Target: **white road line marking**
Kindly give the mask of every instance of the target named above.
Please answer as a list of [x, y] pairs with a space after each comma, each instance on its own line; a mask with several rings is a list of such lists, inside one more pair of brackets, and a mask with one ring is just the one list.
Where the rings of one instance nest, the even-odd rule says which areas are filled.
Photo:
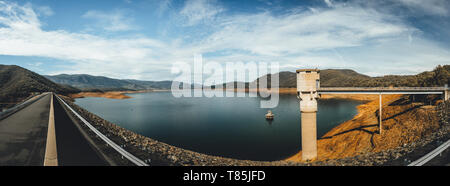
[[47, 135], [46, 146], [44, 162], [44, 166], [58, 166], [57, 153], [56, 139], [55, 128], [54, 114], [53, 97], [52, 93], [49, 95], [51, 96], [50, 105], [49, 121], [48, 126], [48, 131]]

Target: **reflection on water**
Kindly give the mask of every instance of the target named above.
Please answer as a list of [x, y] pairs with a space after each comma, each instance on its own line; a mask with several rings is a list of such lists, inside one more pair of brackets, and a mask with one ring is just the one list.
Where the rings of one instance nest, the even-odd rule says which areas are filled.
[[[272, 120], [266, 120], [265, 115], [269, 109], [260, 109], [260, 97], [206, 98], [174, 98], [170, 92], [154, 92], [146, 93], [129, 94], [134, 98], [121, 100], [101, 98], [84, 98], [75, 100], [77, 104], [103, 118], [135, 132], [172, 145], [203, 153], [241, 159], [262, 160], [279, 160], [294, 154], [301, 148], [301, 140], [299, 103], [295, 95], [280, 95], [280, 101], [278, 107], [270, 109], [276, 117]], [[341, 122], [351, 119], [356, 113], [357, 101], [339, 100], [320, 100], [318, 104], [319, 108], [317, 130], [319, 137]]]

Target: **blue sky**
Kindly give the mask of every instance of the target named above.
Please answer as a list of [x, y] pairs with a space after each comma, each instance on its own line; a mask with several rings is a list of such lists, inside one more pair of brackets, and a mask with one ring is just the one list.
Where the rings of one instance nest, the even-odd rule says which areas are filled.
[[439, 64], [450, 64], [450, 0], [388, 0], [374, 1], [352, 0], [345, 1], [329, 0], [296, 1], [268, 0], [229, 1], [209, 0], [76, 0], [42, 0], [16, 1], [0, 0], [0, 64], [15, 64], [29, 69], [41, 74], [77, 74], [82, 73], [124, 79], [159, 80], [173, 79], [175, 75], [170, 73], [171, 65], [178, 61], [193, 62], [193, 54], [203, 54], [204, 62], [213, 61], [223, 64], [227, 62], [280, 62], [280, 70], [294, 70], [298, 68], [350, 68], [362, 73], [374, 76], [389, 74], [413, 74], [432, 69]]

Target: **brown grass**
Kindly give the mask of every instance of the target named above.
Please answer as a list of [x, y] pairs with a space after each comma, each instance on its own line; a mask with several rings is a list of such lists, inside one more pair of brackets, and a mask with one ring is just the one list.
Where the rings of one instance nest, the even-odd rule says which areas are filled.
[[125, 96], [123, 92], [82, 92], [80, 93], [74, 94], [70, 94], [69, 97], [74, 99], [78, 98], [91, 97], [100, 97], [114, 99], [127, 99], [132, 97], [126, 95]]
[[[358, 106], [358, 114], [351, 120], [345, 122], [334, 128], [318, 140], [318, 160], [335, 159], [354, 156], [360, 154], [370, 152], [378, 152], [384, 150], [390, 149], [413, 142], [419, 139], [439, 127], [438, 119], [433, 106], [424, 106], [420, 103], [416, 103], [410, 104], [405, 100], [406, 96], [396, 95], [383, 95], [383, 112], [382, 116], [383, 120], [382, 134], [379, 134], [378, 115], [378, 99], [369, 102]], [[301, 161], [301, 151], [285, 160], [290, 161]]]

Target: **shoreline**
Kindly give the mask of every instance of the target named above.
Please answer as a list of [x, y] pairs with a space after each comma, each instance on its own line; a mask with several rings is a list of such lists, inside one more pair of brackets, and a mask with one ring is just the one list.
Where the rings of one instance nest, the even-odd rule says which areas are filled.
[[[324, 156], [331, 156], [324, 154], [327, 152], [319, 152], [319, 149], [323, 149], [323, 139], [327, 139], [327, 137], [333, 136], [340, 132], [341, 132], [349, 128], [348, 125], [356, 126], [360, 126], [366, 123], [373, 122], [373, 120], [364, 119], [364, 120], [356, 122], [351, 122], [367, 115], [375, 109], [369, 107], [372, 105], [373, 106], [373, 102], [377, 102], [378, 95], [371, 95], [376, 98], [369, 102], [361, 104], [357, 106], [357, 114], [353, 118], [349, 120], [339, 124], [326, 133], [317, 139], [318, 158], [312, 161], [317, 161], [333, 159], [338, 159], [348, 157], [346, 156], [338, 155], [338, 157], [329, 158], [324, 158]], [[302, 151], [300, 151], [295, 154], [283, 160], [287, 161], [300, 162], [305, 162], [301, 159]], [[330, 99], [338, 97], [343, 97], [348, 96], [346, 95], [327, 95]], [[402, 96], [399, 95], [390, 95], [390, 97], [398, 98]], [[363, 95], [348, 95], [354, 98], [354, 96], [361, 96], [366, 97]], [[387, 99], [383, 99], [383, 104], [385, 106]], [[375, 130], [377, 130], [376, 127], [371, 127]], [[353, 155], [349, 155], [350, 158]], [[383, 106], [383, 110], [385, 109]], [[353, 154], [356, 155], [358, 154]]]
[[[407, 103], [406, 96], [398, 95], [383, 95], [383, 131], [379, 135], [378, 116], [378, 100], [374, 100], [357, 106], [358, 112], [352, 119], [344, 122], [335, 127], [322, 136], [317, 141], [318, 155], [317, 159], [311, 162], [316, 162], [355, 157], [362, 154], [372, 153], [376, 153], [393, 149], [413, 143], [428, 135], [441, 127], [438, 121], [436, 110], [434, 105], [424, 105], [420, 103]], [[299, 152], [285, 159], [286, 161], [299, 162], [305, 162], [301, 160], [301, 150]]]
[[[147, 90], [125, 91], [117, 91], [95, 92], [82, 92], [74, 94], [69, 94], [68, 96], [73, 99], [89, 97], [99, 97], [113, 99], [129, 99], [133, 97], [125, 94], [139, 93], [158, 92], [166, 92], [171, 90], [165, 89], [153, 89], [151, 90]], [[359, 95], [339, 94], [333, 95], [321, 95], [320, 99], [345, 99], [361, 101], [373, 101], [379, 97], [376, 95]], [[296, 88], [280, 88], [277, 89], [280, 95], [292, 94], [296, 94]], [[260, 92], [256, 89], [249, 89], [234, 89], [233, 92], [250, 92], [255, 93]], [[274, 92], [271, 90], [267, 90], [263, 92]], [[227, 91], [226, 89], [222, 91]]]
[[[419, 140], [421, 136], [427, 135], [436, 128], [436, 119], [424, 120], [423, 118], [427, 118], [435, 117], [432, 112], [434, 106], [421, 106], [417, 107], [417, 103], [402, 104], [392, 106], [389, 104], [404, 99], [408, 96], [396, 95], [383, 95], [383, 132], [380, 136], [378, 132], [377, 118], [378, 102], [378, 95], [361, 95], [338, 94], [334, 95], [322, 95], [320, 99], [345, 99], [361, 101], [363, 102], [355, 108], [359, 111], [352, 119], [339, 124], [317, 140], [318, 148], [318, 156], [317, 160], [305, 162], [301, 160], [301, 151], [287, 158], [279, 160], [294, 163], [319, 165], [325, 163], [345, 161], [349, 159], [357, 159], [353, 162], [367, 161], [358, 159], [358, 156], [383, 156], [378, 154], [400, 147], [411, 144]], [[171, 90], [146, 90], [144, 91], [114, 91], [110, 92], [93, 94], [85, 93], [80, 95], [104, 97], [112, 99], [127, 99], [132, 97], [123, 94], [131, 93], [135, 93], [165, 91]], [[281, 94], [291, 94], [296, 93], [296, 89], [290, 88], [280, 89]], [[411, 128], [405, 128], [403, 123], [396, 122], [399, 120], [406, 120], [414, 130], [411, 133]], [[397, 127], [393, 133], [388, 134], [384, 131]], [[406, 112], [406, 117], [395, 116], [400, 113]], [[233, 91], [242, 91], [251, 92], [255, 90], [243, 90], [236, 89]], [[414, 129], [415, 125], [420, 125], [419, 129]], [[424, 123], [430, 123], [430, 126], [424, 126]], [[388, 138], [394, 142], [386, 142]], [[417, 113], [417, 110], [426, 112], [421, 112]]]
[[[84, 118], [94, 125], [94, 127], [116, 143], [124, 147], [124, 149], [131, 153], [142, 160], [151, 160], [151, 165], [162, 166], [282, 166], [305, 165], [304, 163], [299, 163], [277, 160], [279, 161], [259, 161], [236, 159], [205, 154], [177, 147], [142, 135], [121, 127], [102, 118], [80, 107], [71, 101], [71, 98], [60, 95], [62, 99], [66, 100], [66, 103], [74, 109]], [[89, 132], [92, 138], [97, 140], [101, 144], [105, 143], [99, 140], [93, 132]], [[117, 159], [120, 161], [125, 161], [119, 155]], [[105, 150], [109, 150], [110, 147], [103, 145]], [[84, 130], [91, 131], [85, 126], [84, 125]], [[128, 163], [127, 165], [132, 165]]]
[[170, 91], [168, 90], [160, 89], [154, 90], [146, 90], [126, 91], [116, 91], [96, 92], [82, 92], [74, 94], [70, 94], [67, 96], [73, 99], [89, 97], [99, 97], [113, 99], [129, 99], [133, 97], [126, 95], [127, 94], [141, 93], [154, 92], [159, 92]]
[[[448, 112], [444, 112], [445, 108], [441, 107], [445, 104], [439, 104], [438, 109], [438, 116], [443, 116], [439, 122], [441, 127], [436, 130], [432, 130], [431, 133], [420, 137], [413, 142], [407, 142], [394, 148], [386, 150], [372, 151], [357, 154], [356, 156], [349, 156], [344, 158], [330, 159], [321, 159], [317, 161], [286, 161], [286, 159], [273, 161], [262, 161], [242, 160], [204, 154], [180, 148], [146, 137], [123, 128], [115, 124], [109, 122], [71, 102], [69, 97], [62, 96], [71, 106], [94, 125], [98, 129], [108, 136], [117, 143], [123, 145], [134, 154], [142, 159], [151, 159], [153, 165], [176, 165], [180, 166], [192, 165], [197, 166], [201, 165], [206, 166], [218, 165], [223, 166], [306, 166], [340, 166], [383, 165], [391, 161], [401, 161], [399, 164], [403, 165], [411, 159], [408, 157], [410, 152], [419, 149], [437, 139], [445, 139], [445, 136], [450, 137], [450, 126], [448, 123]], [[405, 156], [409, 160], [402, 161]], [[384, 137], [390, 137], [389, 135]], [[336, 148], [340, 148], [338, 145]]]

